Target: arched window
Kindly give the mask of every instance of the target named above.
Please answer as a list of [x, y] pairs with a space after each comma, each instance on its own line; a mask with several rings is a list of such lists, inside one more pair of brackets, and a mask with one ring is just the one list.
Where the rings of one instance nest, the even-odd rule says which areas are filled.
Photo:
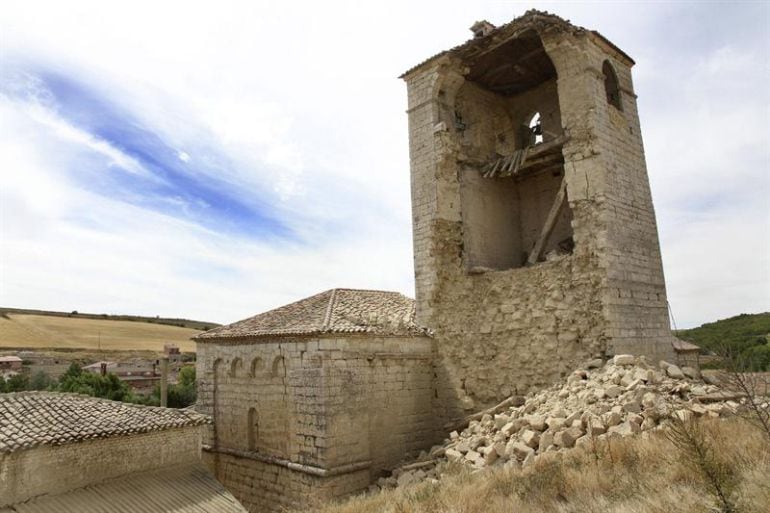
[[247, 427], [248, 437], [248, 447], [250, 451], [256, 450], [257, 441], [259, 437], [259, 423], [258, 412], [255, 407], [251, 407], [248, 411]]
[[236, 374], [238, 370], [242, 369], [242, 362], [241, 358], [236, 358], [232, 361], [230, 369], [230, 377], [236, 377]]
[[250, 367], [250, 377], [254, 377], [263, 369], [264, 365], [263, 360], [259, 357], [255, 357], [252, 361]]
[[215, 384], [221, 379], [222, 369], [224, 363], [221, 358], [218, 358], [213, 362], [212, 369], [214, 376]]
[[530, 119], [528, 125], [530, 133], [530, 145], [538, 144], [543, 142], [543, 133], [541, 121], [541, 116], [539, 112], [536, 112]]
[[621, 93], [620, 92], [617, 76], [612, 66], [608, 60], [604, 60], [602, 69], [604, 77], [604, 83], [607, 101], [609, 104], [622, 111]]

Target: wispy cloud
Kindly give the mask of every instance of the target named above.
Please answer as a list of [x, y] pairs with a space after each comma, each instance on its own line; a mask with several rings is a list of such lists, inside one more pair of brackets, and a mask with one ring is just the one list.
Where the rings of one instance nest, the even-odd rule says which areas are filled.
[[[289, 4], [222, 0], [217, 6], [179, 1], [112, 4], [84, 1], [58, 3], [30, 1], [10, 3], [0, 13], [0, 223], [0, 303], [17, 306], [191, 316], [228, 322], [332, 286], [354, 286], [412, 291], [411, 225], [405, 90], [396, 76], [410, 65], [468, 38], [467, 26], [481, 17], [500, 24], [525, 10], [500, 2], [463, 3], [458, 0], [423, 2]], [[671, 303], [679, 325], [690, 325], [742, 312], [770, 309], [768, 177], [769, 158], [767, 3], [601, 3], [535, 2], [541, 7], [604, 34], [637, 59], [635, 81]]]
[[[76, 146], [82, 157], [70, 163], [69, 168], [60, 170], [76, 180], [81, 187], [108, 197], [173, 215], [208, 227], [253, 237], [291, 237], [291, 229], [273, 214], [271, 206], [273, 199], [266, 195], [261, 197], [252, 190], [253, 197], [247, 199], [235, 185], [214, 178], [222, 167], [235, 165], [224, 155], [215, 154], [194, 160], [186, 151], [181, 159], [179, 150], [170, 146], [151, 129], [138, 122], [135, 116], [121, 107], [117, 101], [105, 97], [73, 78], [48, 71], [7, 72], [0, 81], [0, 88], [9, 107], [20, 109], [40, 125], [38, 136], [55, 138]], [[90, 162], [83, 166], [84, 159]]]

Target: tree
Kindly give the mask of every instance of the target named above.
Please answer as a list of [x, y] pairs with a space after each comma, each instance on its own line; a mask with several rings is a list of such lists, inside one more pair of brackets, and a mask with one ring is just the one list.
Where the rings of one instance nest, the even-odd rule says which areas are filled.
[[6, 392], [18, 392], [23, 391], [28, 389], [29, 385], [29, 379], [28, 375], [21, 373], [14, 375], [6, 381]]
[[128, 386], [123, 382], [113, 373], [109, 373], [105, 375], [83, 372], [74, 363], [62, 377], [59, 384], [59, 391], [66, 392], [77, 393], [119, 401], [128, 401], [132, 398], [132, 394]]
[[196, 380], [196, 370], [194, 366], [185, 366], [179, 371], [178, 378], [178, 385], [189, 387], [194, 387]]
[[[183, 367], [178, 374], [178, 380], [177, 384], [168, 386], [167, 399], [167, 406], [173, 408], [185, 408], [195, 403], [197, 397], [196, 390], [196, 375], [195, 368], [191, 366], [189, 367]], [[160, 405], [160, 386], [156, 385], [151, 395], [145, 397], [135, 396], [132, 401], [142, 404], [156, 406]]]
[[46, 390], [56, 385], [55, 381], [45, 372], [41, 370], [35, 373], [30, 381], [29, 386], [29, 390]]
[[72, 362], [65, 373], [62, 374], [59, 379], [60, 384], [71, 379], [74, 379], [80, 376], [83, 372], [80, 366], [76, 362]]

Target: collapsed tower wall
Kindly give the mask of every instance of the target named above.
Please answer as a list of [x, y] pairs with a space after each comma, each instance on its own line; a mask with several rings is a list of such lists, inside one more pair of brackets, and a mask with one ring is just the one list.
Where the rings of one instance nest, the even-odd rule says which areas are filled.
[[433, 406], [440, 417], [454, 417], [514, 394], [544, 387], [562, 377], [581, 361], [601, 354], [636, 353], [655, 359], [672, 357], [665, 288], [658, 239], [631, 76], [632, 60], [598, 34], [575, 27], [554, 16], [532, 12], [496, 30], [488, 27], [469, 43], [435, 56], [404, 74], [408, 93], [417, 321], [433, 331], [438, 396]]

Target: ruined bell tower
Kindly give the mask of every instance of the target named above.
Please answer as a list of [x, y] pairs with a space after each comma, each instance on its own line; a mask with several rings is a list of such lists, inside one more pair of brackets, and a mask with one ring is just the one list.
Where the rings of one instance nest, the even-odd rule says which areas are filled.
[[450, 418], [468, 409], [553, 383], [587, 358], [608, 354], [631, 353], [646, 355], [654, 361], [673, 356], [661, 257], [631, 73], [634, 60], [598, 33], [575, 26], [554, 15], [531, 11], [501, 27], [480, 21], [472, 27], [474, 37], [464, 44], [430, 58], [401, 76], [407, 82], [417, 310], [418, 323], [433, 330], [437, 389], [435, 404], [438, 415]]

